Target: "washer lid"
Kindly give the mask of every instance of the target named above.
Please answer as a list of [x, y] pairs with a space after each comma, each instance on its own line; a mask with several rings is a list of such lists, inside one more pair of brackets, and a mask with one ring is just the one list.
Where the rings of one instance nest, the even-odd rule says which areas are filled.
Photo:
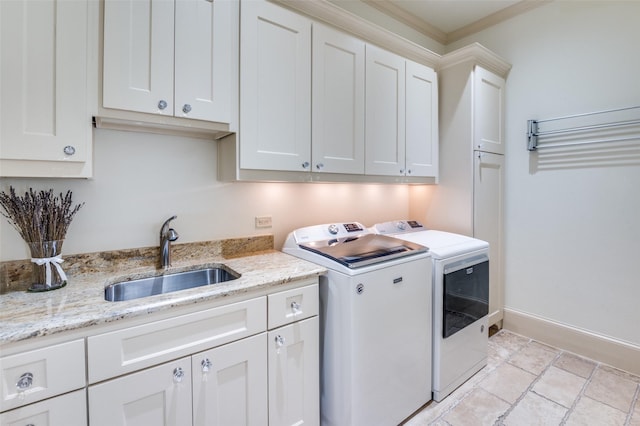
[[346, 237], [300, 243], [299, 246], [304, 249], [333, 260], [341, 264], [350, 268], [356, 268], [368, 265], [414, 254], [427, 252], [428, 248], [424, 246], [411, 242], [384, 235], [370, 234], [362, 234]]

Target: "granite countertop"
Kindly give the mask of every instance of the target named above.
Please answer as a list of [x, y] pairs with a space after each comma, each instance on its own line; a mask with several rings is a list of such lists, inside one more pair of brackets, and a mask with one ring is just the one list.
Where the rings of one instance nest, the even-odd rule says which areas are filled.
[[[0, 267], [0, 274], [4, 280], [3, 294], [0, 294], [0, 345], [18, 342], [33, 338], [144, 315], [173, 308], [251, 292], [288, 283], [295, 280], [316, 277], [326, 272], [325, 268], [273, 249], [273, 236], [264, 236], [199, 243], [178, 244], [173, 247], [172, 267], [166, 272], [157, 267], [158, 248], [135, 249], [68, 256], [62, 265], [68, 277], [68, 283], [64, 288], [42, 293], [29, 293], [19, 286], [11, 285], [28, 278], [31, 265], [27, 262], [4, 262]], [[214, 267], [222, 265], [240, 274], [240, 278], [223, 283], [122, 302], [109, 302], [104, 300], [104, 286], [123, 280], [184, 271], [202, 267]]]

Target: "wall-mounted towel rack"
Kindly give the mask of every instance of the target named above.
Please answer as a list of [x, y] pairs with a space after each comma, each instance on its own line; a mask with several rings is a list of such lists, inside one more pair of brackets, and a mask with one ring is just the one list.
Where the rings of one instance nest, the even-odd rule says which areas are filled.
[[[640, 141], [640, 106], [627, 107], [573, 115], [542, 120], [527, 120], [527, 145], [529, 152], [544, 148], [554, 148], [578, 145], [637, 140]], [[549, 144], [539, 144], [538, 140], [543, 137], [547, 137]]]

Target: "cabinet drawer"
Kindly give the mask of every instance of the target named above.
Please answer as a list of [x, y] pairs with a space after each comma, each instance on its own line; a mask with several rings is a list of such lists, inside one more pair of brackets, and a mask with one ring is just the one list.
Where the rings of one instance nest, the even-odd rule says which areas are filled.
[[319, 310], [319, 301], [318, 284], [308, 286], [272, 294], [268, 296], [268, 328], [271, 329], [317, 315]]
[[84, 341], [80, 339], [73, 341], [0, 358], [0, 368], [2, 384], [2, 397], [0, 411], [4, 411], [55, 396], [73, 390], [85, 387], [85, 360]]
[[0, 414], [0, 424], [7, 426], [22, 426], [26, 425], [49, 426], [63, 425], [68, 426], [86, 426], [87, 422], [87, 416], [85, 390], [83, 389], [74, 392], [22, 407]]
[[90, 337], [87, 342], [89, 383], [93, 383], [136, 370], [144, 368], [233, 341], [266, 330], [266, 303], [264, 297], [249, 300], [128, 328]]

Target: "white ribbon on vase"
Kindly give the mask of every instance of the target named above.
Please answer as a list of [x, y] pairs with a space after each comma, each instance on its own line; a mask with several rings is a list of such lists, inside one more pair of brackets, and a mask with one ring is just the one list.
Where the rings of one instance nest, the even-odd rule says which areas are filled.
[[35, 263], [40, 266], [45, 265], [46, 277], [46, 286], [50, 288], [52, 279], [51, 272], [51, 264], [53, 264], [57, 271], [62, 281], [67, 281], [67, 277], [60, 265], [64, 261], [60, 255], [47, 258], [32, 258], [31, 262]]

